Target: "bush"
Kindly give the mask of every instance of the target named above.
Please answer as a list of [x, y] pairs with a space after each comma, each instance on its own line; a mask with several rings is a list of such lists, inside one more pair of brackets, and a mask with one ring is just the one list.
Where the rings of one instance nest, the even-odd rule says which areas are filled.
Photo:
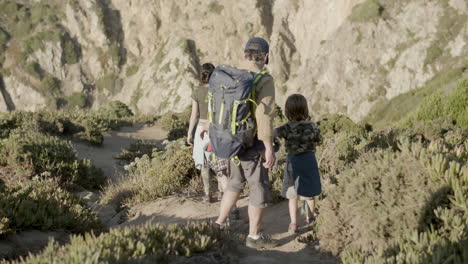
[[118, 77], [118, 76], [114, 74], [110, 74], [102, 77], [98, 80], [96, 82], [96, 86], [98, 91], [102, 91], [107, 90], [109, 91], [111, 95], [115, 95], [119, 93], [123, 87], [123, 80]]
[[464, 129], [468, 129], [468, 79], [460, 81], [455, 91], [445, 97], [442, 93], [436, 93], [426, 98], [422, 103], [415, 114], [415, 120], [430, 121], [438, 119], [449, 119], [454, 121], [456, 125]]
[[62, 229], [74, 232], [83, 232], [100, 228], [100, 226], [97, 216], [78, 198], [71, 193], [61, 188], [58, 182], [51, 179], [41, 180], [35, 178], [32, 182], [16, 187], [7, 187], [0, 192], [0, 224], [0, 235], [2, 235], [27, 229], [51, 230]]
[[152, 154], [154, 149], [157, 149], [157, 144], [152, 142], [148, 142], [143, 140], [138, 140], [134, 142], [127, 148], [122, 149], [121, 152], [116, 158], [122, 160], [129, 162], [135, 160], [136, 158], [140, 158], [145, 154], [149, 156]]
[[109, 107], [107, 108], [112, 116], [118, 118], [122, 118], [134, 116], [134, 115], [130, 108], [125, 104], [119, 101], [112, 101], [109, 103]]
[[77, 43], [67, 34], [66, 34], [62, 37], [61, 41], [62, 51], [62, 60], [64, 64], [74, 64], [79, 62], [81, 55], [81, 49], [78, 43]]
[[[407, 140], [400, 145], [401, 153], [395, 153], [389, 150], [380, 150], [363, 154], [353, 167], [342, 172], [336, 185], [327, 186], [325, 191], [326, 197], [320, 205], [321, 214], [319, 220], [318, 236], [322, 248], [337, 254], [344, 251], [342, 258], [345, 263], [364, 263], [366, 259], [371, 263], [426, 263], [423, 256], [430, 256], [432, 250], [428, 244], [444, 243], [449, 240], [459, 243], [454, 249], [445, 249], [442, 255], [435, 255], [436, 258], [449, 254], [455, 253], [456, 259], [461, 257], [460, 250], [463, 241], [466, 241], [466, 231], [459, 231], [467, 228], [467, 197], [461, 194], [468, 191], [466, 180], [466, 165], [462, 171], [460, 158], [463, 154], [444, 148], [444, 143], [434, 142], [427, 149], [420, 143], [411, 143]], [[451, 225], [457, 232], [445, 228]], [[441, 240], [434, 239], [436, 234], [440, 235]], [[456, 219], [465, 219], [464, 224]], [[448, 214], [455, 219], [447, 218]], [[448, 236], [452, 233], [458, 236]], [[425, 241], [428, 237], [430, 242]]]
[[75, 92], [68, 97], [66, 99], [67, 105], [66, 103], [66, 108], [75, 110], [76, 109], [85, 109], [88, 104], [88, 97], [85, 93], [81, 92]]
[[41, 94], [47, 96], [45, 97], [55, 96], [59, 95], [61, 91], [60, 90], [60, 81], [54, 77], [49, 75], [47, 76], [41, 80]]
[[168, 112], [161, 116], [162, 117], [158, 120], [158, 124], [164, 129], [169, 131], [168, 136], [168, 140], [176, 140], [182, 138], [186, 136], [188, 132], [189, 120], [190, 122], [191, 107], [187, 107], [182, 113], [178, 113]]
[[320, 130], [322, 137], [327, 137], [335, 134], [341, 132], [348, 132], [359, 135], [364, 135], [366, 131], [365, 128], [355, 123], [349, 118], [343, 115], [336, 114], [332, 114], [324, 117], [319, 121], [317, 123], [318, 127]]
[[7, 183], [18, 181], [26, 181], [36, 175], [42, 174], [46, 172], [52, 177], [56, 178], [60, 183], [69, 186], [76, 184], [90, 188], [96, 188], [103, 184], [105, 179], [101, 171], [91, 166], [88, 161], [79, 161], [70, 142], [65, 141], [53, 136], [45, 135], [38, 132], [18, 129], [13, 131], [9, 137], [0, 141], [0, 166], [6, 166], [11, 169], [13, 179], [5, 179]]
[[162, 197], [167, 196], [181, 190], [190, 188], [190, 180], [197, 174], [192, 157], [192, 147], [185, 147], [185, 142], [181, 140], [169, 144], [164, 150], [160, 151], [155, 149], [151, 157], [148, 155], [144, 155], [140, 158], [136, 158], [135, 161], [125, 166], [125, 170], [129, 173], [116, 184], [107, 187], [103, 193], [102, 203], [114, 203], [120, 206], [125, 204], [130, 205], [145, 201], [150, 201]]
[[9, 263], [55, 263], [59, 264], [98, 263], [162, 263], [166, 261], [171, 257], [180, 256], [191, 256], [197, 253], [205, 252], [219, 245], [225, 237], [222, 232], [206, 223], [189, 223], [189, 224], [178, 226], [174, 225], [166, 226], [151, 224], [147, 224], [143, 226], [120, 229], [113, 229], [108, 233], [99, 235], [73, 236], [69, 244], [60, 247], [57, 242], [52, 242], [40, 255], [34, 256], [30, 256], [26, 259]]
[[382, 5], [376, 0], [366, 0], [365, 2], [358, 4], [354, 6], [349, 17], [350, 20], [354, 22], [364, 22], [380, 17], [384, 9]]
[[129, 107], [123, 103], [119, 101], [111, 101], [108, 107], [98, 109], [98, 110], [87, 113], [78, 117], [79, 121], [83, 123], [87, 131], [105, 131], [116, 130], [123, 126], [131, 124], [130, 117], [133, 117], [133, 114]]
[[126, 76], [129, 77], [134, 75], [138, 72], [139, 68], [137, 65], [132, 65], [128, 67], [126, 72]]
[[187, 121], [181, 119], [180, 115], [172, 112], [168, 112], [161, 116], [161, 117], [158, 121], [158, 123], [161, 127], [162, 128], [169, 131], [173, 129], [185, 126], [187, 123]]

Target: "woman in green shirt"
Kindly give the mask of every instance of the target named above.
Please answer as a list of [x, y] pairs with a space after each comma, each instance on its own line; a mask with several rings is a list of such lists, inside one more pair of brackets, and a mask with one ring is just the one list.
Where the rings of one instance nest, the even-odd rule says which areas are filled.
[[201, 82], [200, 86], [193, 90], [192, 95], [192, 109], [189, 126], [187, 137], [188, 144], [193, 144], [193, 158], [197, 169], [201, 170], [201, 174], [204, 186], [204, 193], [205, 191], [204, 201], [208, 202], [212, 201], [210, 189], [210, 174], [213, 173], [206, 162], [204, 153], [209, 140], [208, 134], [209, 122], [207, 118], [208, 112], [207, 96], [208, 92], [208, 85], [209, 79], [215, 67], [210, 63], [203, 64], [200, 78]]

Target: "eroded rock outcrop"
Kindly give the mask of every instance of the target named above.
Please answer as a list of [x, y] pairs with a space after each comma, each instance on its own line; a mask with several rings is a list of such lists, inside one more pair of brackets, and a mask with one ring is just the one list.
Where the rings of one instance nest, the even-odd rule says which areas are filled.
[[[30, 36], [20, 36], [8, 18], [11, 14], [4, 14], [0, 20], [0, 27], [8, 33], [2, 68], [4, 84], [3, 94], [8, 94], [15, 109], [36, 110], [51, 104], [51, 97], [60, 99], [57, 107], [73, 106], [70, 97], [85, 96], [89, 107], [98, 107], [112, 100], [121, 100], [140, 112], [161, 113], [169, 110], [182, 111], [189, 103], [191, 90], [198, 85], [197, 77], [200, 63], [208, 62], [237, 65], [242, 57], [242, 48], [249, 36], [261, 36], [271, 41], [271, 63], [269, 67], [275, 78], [279, 105], [283, 104], [287, 95], [299, 91], [307, 96], [314, 114], [318, 115], [328, 112], [343, 113], [358, 121], [380, 100], [388, 99], [421, 86], [439, 72], [466, 64], [468, 26], [466, 2], [461, 0], [428, 1], [320, 0], [294, 0], [221, 1], [117, 0], [71, 0], [67, 1], [51, 1], [58, 19], [44, 20], [32, 27]], [[33, 20], [38, 1], [17, 1], [16, 13], [26, 8]], [[38, 36], [41, 32], [53, 32], [35, 40], [38, 44], [29, 52], [23, 51], [34, 36]], [[59, 87], [53, 93], [48, 90], [50, 83]], [[0, 111], [10, 110], [3, 102]]]

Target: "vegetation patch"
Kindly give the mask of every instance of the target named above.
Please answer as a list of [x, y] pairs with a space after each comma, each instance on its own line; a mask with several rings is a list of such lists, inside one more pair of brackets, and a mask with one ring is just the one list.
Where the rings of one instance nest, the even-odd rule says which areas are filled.
[[71, 143], [60, 139], [54, 136], [46, 135], [31, 129], [18, 129], [11, 132], [8, 138], [0, 140], [0, 169], [3, 167], [12, 173], [7, 173], [3, 179], [6, 183], [26, 182], [37, 175], [44, 175], [56, 179], [60, 184], [72, 188], [74, 184], [88, 188], [99, 188], [105, 181], [102, 171], [93, 167], [87, 160], [81, 161], [77, 159], [75, 151]]
[[224, 6], [222, 5], [217, 1], [214, 0], [210, 2], [208, 6], [208, 10], [211, 12], [216, 14], [220, 14], [221, 12], [224, 8]]
[[442, 118], [447, 118], [452, 121], [458, 126], [464, 129], [468, 130], [468, 79], [461, 80], [455, 91], [448, 95], [445, 95], [441, 92], [434, 93], [433, 95], [426, 97], [418, 109], [414, 116], [417, 120], [430, 121]]
[[97, 79], [96, 84], [97, 90], [103, 92], [101, 91], [105, 90], [109, 91], [111, 95], [115, 95], [119, 93], [123, 87], [123, 80], [118, 77], [118, 76], [114, 74], [110, 74], [102, 77], [98, 80]]
[[146, 201], [151, 201], [161, 197], [167, 196], [179, 191], [190, 188], [190, 182], [197, 174], [192, 157], [192, 147], [185, 147], [185, 140], [175, 141], [166, 146], [164, 150], [154, 149], [152, 156], [144, 155], [140, 158], [137, 158], [124, 168], [128, 173], [119, 183], [108, 186], [103, 193], [102, 203], [113, 203], [119, 206], [131, 205]]
[[173, 225], [167, 226], [151, 224], [147, 224], [143, 226], [120, 229], [112, 229], [107, 233], [97, 236], [92, 234], [83, 236], [73, 236], [69, 244], [60, 247], [57, 242], [52, 242], [42, 253], [36, 256], [30, 256], [23, 260], [11, 262], [10, 263], [52, 263], [62, 264], [97, 263], [162, 263], [168, 261], [171, 257], [180, 256], [184, 256], [189, 257], [195, 254], [205, 252], [214, 248], [221, 243], [226, 237], [220, 230], [207, 223], [191, 223], [183, 225]]
[[67, 34], [66, 34], [61, 37], [62, 54], [62, 60], [63, 64], [73, 64], [78, 63], [81, 57], [81, 49], [80, 45]]
[[101, 227], [97, 216], [77, 197], [71, 193], [63, 189], [57, 181], [50, 179], [42, 180], [37, 178], [29, 183], [12, 187], [4, 187], [0, 192], [0, 236], [16, 232], [27, 229], [52, 230], [60, 229], [80, 233]]
[[120, 154], [115, 158], [129, 162], [141, 157], [146, 154], [146, 155], [151, 156], [153, 152], [153, 150], [157, 150], [158, 144], [154, 143], [155, 142], [140, 140], [134, 141], [136, 142], [131, 143], [129, 147], [127, 148], [123, 148]]
[[398, 95], [390, 100], [385, 99], [375, 104], [373, 108], [369, 112], [368, 116], [364, 118], [364, 122], [370, 123], [376, 127], [380, 127], [397, 122], [405, 118], [410, 113], [416, 111], [416, 110], [425, 98], [433, 94], [437, 91], [447, 92], [454, 87], [456, 87], [456, 83], [463, 77], [468, 65], [449, 70], [438, 74], [424, 85], [421, 87], [403, 94]]
[[456, 263], [464, 263], [468, 258], [463, 249], [468, 240], [468, 223], [466, 219], [468, 213], [466, 192], [468, 191], [466, 179], [466, 153], [455, 148], [447, 149], [444, 142], [433, 142], [427, 147], [420, 143], [412, 143], [402, 140], [398, 154], [388, 150], [365, 154], [356, 163], [354, 167], [342, 173], [336, 185], [326, 190], [327, 197], [321, 204], [321, 217], [318, 231], [321, 247], [340, 254], [344, 263], [402, 263], [397, 260], [405, 260], [409, 263], [439, 263], [451, 258]]
[[128, 67], [126, 72], [126, 76], [129, 77], [134, 75], [138, 72], [139, 68], [137, 65], [132, 65]]
[[87, 94], [83, 92], [74, 92], [69, 96], [65, 98], [66, 102], [66, 106], [65, 108], [70, 110], [83, 109], [87, 107], [89, 99]]
[[380, 17], [384, 9], [384, 7], [376, 0], [367, 0], [362, 3], [358, 4], [354, 6], [349, 17], [350, 21], [357, 22], [365, 22], [373, 20]]

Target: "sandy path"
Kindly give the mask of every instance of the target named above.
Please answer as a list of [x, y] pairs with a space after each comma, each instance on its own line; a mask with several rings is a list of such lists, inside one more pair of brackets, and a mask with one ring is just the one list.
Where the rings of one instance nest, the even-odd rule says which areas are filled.
[[106, 176], [111, 180], [115, 180], [118, 176], [123, 174], [124, 172], [123, 168], [114, 157], [115, 157], [120, 153], [122, 148], [128, 147], [131, 143], [137, 140], [143, 140], [158, 143], [165, 139], [167, 132], [156, 126], [146, 126], [143, 124], [134, 124], [136, 125], [121, 128], [119, 131], [113, 131], [104, 134], [104, 140], [103, 145], [99, 147], [95, 147], [85, 143], [79, 142], [72, 142], [77, 152], [78, 157], [82, 159], [90, 159], [96, 167], [101, 168]]
[[[281, 245], [275, 249], [258, 251], [244, 247], [242, 240], [233, 251], [240, 263], [254, 264], [273, 263], [298, 263], [341, 263], [336, 258], [320, 253], [311, 246], [298, 242], [295, 237], [286, 233], [289, 222], [287, 203], [283, 202], [266, 208], [263, 224], [264, 230], [274, 238], [280, 240]], [[168, 224], [173, 223], [183, 223], [187, 221], [194, 221], [213, 220], [218, 214], [219, 202], [208, 204], [204, 203], [198, 198], [192, 198], [172, 196], [152, 202], [138, 205], [131, 209], [129, 219], [124, 223], [114, 227], [116, 228], [142, 224], [149, 221], [156, 223]], [[140, 139], [155, 142], [161, 142], [166, 136], [166, 132], [156, 126], [149, 127], [140, 124], [130, 127], [125, 127], [118, 131], [114, 131], [105, 135], [104, 144], [100, 147], [94, 147], [81, 143], [74, 143], [80, 158], [91, 159], [94, 165], [104, 170], [107, 177], [112, 180], [116, 180], [119, 175], [123, 170], [114, 157], [119, 154], [121, 149], [129, 145], [135, 140]], [[247, 211], [248, 199], [244, 196], [238, 203], [242, 219], [232, 223], [231, 231], [240, 234], [247, 234], [248, 228], [248, 220]]]
[[[245, 247], [242, 240], [235, 250], [233, 249], [239, 259], [239, 263], [256, 264], [279, 263], [305, 263], [341, 263], [336, 258], [321, 253], [317, 251], [313, 247], [297, 241], [297, 237], [304, 234], [304, 230], [297, 235], [288, 235], [287, 228], [289, 223], [288, 206], [287, 202], [283, 202], [266, 208], [263, 224], [266, 233], [280, 241], [280, 246], [270, 250], [261, 250], [259, 251]], [[148, 221], [156, 223], [182, 223], [188, 221], [213, 220], [217, 217], [219, 208], [219, 202], [207, 204], [196, 198], [170, 197], [137, 206], [131, 209], [132, 216], [127, 222], [120, 225], [120, 227], [143, 224]], [[241, 214], [241, 220], [233, 222], [231, 226], [232, 233], [233, 232], [245, 235], [248, 231], [248, 220], [247, 211], [248, 199], [244, 196], [238, 203]], [[300, 222], [301, 225], [305, 224]]]

